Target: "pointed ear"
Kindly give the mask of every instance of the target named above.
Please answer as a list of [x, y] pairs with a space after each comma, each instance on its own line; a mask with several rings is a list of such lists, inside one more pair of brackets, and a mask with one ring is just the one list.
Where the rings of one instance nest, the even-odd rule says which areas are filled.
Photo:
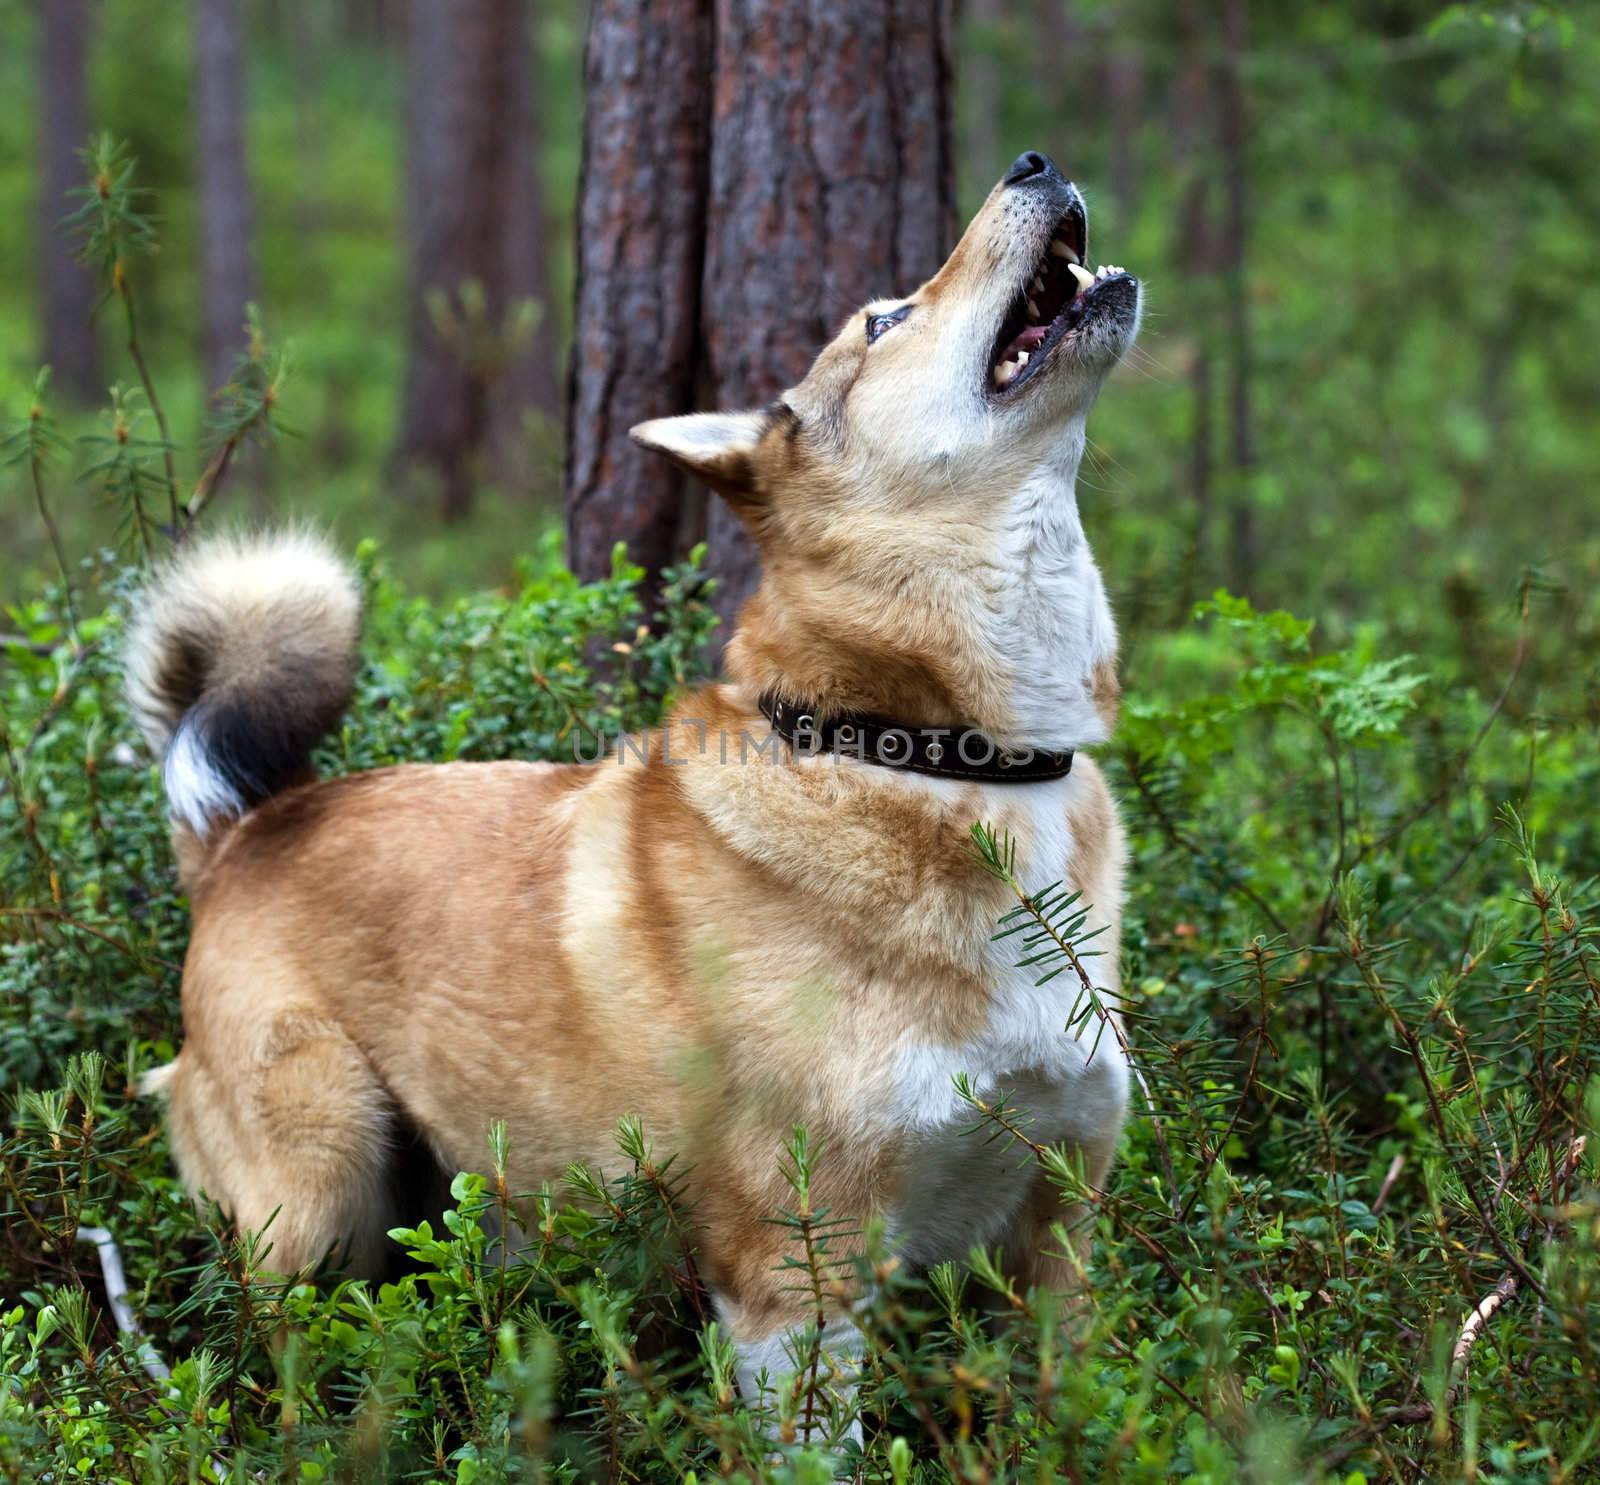
[[755, 490], [754, 454], [770, 421], [765, 412], [736, 412], [732, 413], [704, 413], [651, 420], [632, 427], [629, 435], [642, 446], [663, 454], [730, 500], [750, 500]]

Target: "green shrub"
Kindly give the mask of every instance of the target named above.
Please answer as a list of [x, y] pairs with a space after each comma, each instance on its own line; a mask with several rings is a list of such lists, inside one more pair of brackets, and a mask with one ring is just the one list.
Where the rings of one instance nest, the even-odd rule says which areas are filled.
[[[859, 1260], [864, 1458], [836, 1442], [847, 1422], [838, 1368], [814, 1334], [797, 1340], [798, 1379], [758, 1421], [735, 1395], [728, 1342], [707, 1315], [679, 1167], [626, 1120], [614, 1163], [535, 1194], [505, 1191], [503, 1147], [485, 1151], [484, 1174], [458, 1176], [443, 1222], [393, 1234], [411, 1269], [396, 1283], [285, 1286], [260, 1268], [261, 1240], [194, 1211], [174, 1179], [155, 1107], [132, 1093], [138, 1072], [173, 1055], [187, 915], [170, 860], [159, 781], [122, 708], [116, 655], [133, 554], [171, 538], [163, 447], [120, 454], [124, 541], [9, 613], [0, 647], [0, 1078], [10, 1095], [0, 1152], [0, 1474], [14, 1481], [692, 1479], [822, 1480], [853, 1466], [873, 1481], [1572, 1481], [1595, 1477], [1600, 1450], [1600, 1216], [1585, 1137], [1599, 1115], [1600, 948], [1596, 948], [1594, 699], [1583, 674], [1585, 610], [1529, 574], [1503, 634], [1431, 632], [1408, 659], [1371, 629], [1344, 650], [1319, 651], [1310, 624], [1221, 593], [1174, 633], [1141, 635], [1130, 705], [1107, 761], [1132, 831], [1123, 983], [1141, 1095], [1107, 1190], [1088, 1190], [1067, 1153], [1038, 1146], [1005, 1100], [973, 1101], [973, 1132], [1039, 1164], [1082, 1212], [1081, 1296], [1016, 1293], [989, 1253], [910, 1273], [869, 1230]], [[318, 758], [328, 774], [412, 759], [572, 756], [574, 739], [642, 725], [701, 675], [711, 621], [694, 564], [672, 575], [650, 613], [625, 562], [601, 585], [577, 585], [545, 543], [511, 592], [438, 605], [404, 593], [370, 545], [358, 555], [369, 611], [365, 662], [348, 724]], [[829, 1157], [797, 1131], [786, 1163], [795, 1283], [817, 1289], [837, 1271], [840, 1216], [810, 1207], [811, 1170]], [[1017, 882], [1017, 910], [996, 927], [1071, 993], [1076, 907], [1050, 883]], [[9, 437], [21, 493], [48, 511], [50, 429], [41, 407]], [[90, 1228], [116, 1240], [140, 1334], [121, 1324]], [[531, 1214], [524, 1252], [495, 1242], [513, 1197]], [[980, 829], [974, 847], [1005, 873], [1006, 845]], [[259, 432], [259, 405], [234, 407]]]

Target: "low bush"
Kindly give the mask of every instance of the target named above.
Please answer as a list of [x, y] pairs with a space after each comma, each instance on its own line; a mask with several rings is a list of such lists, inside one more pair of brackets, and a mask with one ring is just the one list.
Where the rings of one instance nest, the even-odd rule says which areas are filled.
[[[1082, 1297], [1015, 1293], [988, 1255], [908, 1273], [871, 1231], [860, 1236], [863, 1458], [841, 1443], [839, 1369], [812, 1338], [801, 1340], [800, 1378], [763, 1426], [734, 1395], [729, 1353], [698, 1288], [680, 1169], [626, 1122], [612, 1169], [571, 1172], [561, 1190], [508, 1194], [489, 1149], [480, 1175], [460, 1175], [442, 1226], [395, 1233], [413, 1271], [396, 1283], [283, 1286], [259, 1266], [260, 1242], [192, 1209], [173, 1178], [156, 1109], [132, 1093], [138, 1071], [173, 1055], [186, 916], [168, 852], [159, 782], [118, 697], [117, 645], [126, 571], [108, 556], [84, 571], [76, 641], [67, 635], [60, 588], [13, 614], [3, 664], [0, 1075], [15, 1097], [0, 1157], [6, 1311], [0, 1323], [0, 1471], [13, 1480], [683, 1478], [735, 1473], [773, 1480], [823, 1479], [849, 1464], [880, 1480], [1576, 1480], [1595, 1459], [1600, 1216], [1588, 1180], [1600, 984], [1591, 885], [1566, 878], [1593, 850], [1594, 754], [1550, 713], [1506, 716], [1506, 697], [1427, 676], [1419, 661], [1315, 651], [1309, 625], [1222, 595], [1145, 664], [1188, 681], [1168, 694], [1138, 688], [1109, 758], [1135, 839], [1125, 957], [1128, 1032], [1143, 1088], [1108, 1189], [1086, 1190], [1067, 1153], [1036, 1146], [1000, 1091], [972, 1089], [973, 1133], [1040, 1163], [1086, 1214]], [[440, 605], [407, 597], [363, 549], [370, 629], [355, 707], [319, 762], [328, 773], [411, 759], [572, 756], [573, 738], [642, 725], [698, 674], [711, 621], [693, 567], [675, 575], [648, 616], [625, 563], [609, 583], [579, 587], [544, 550], [517, 593]], [[826, 1157], [797, 1132], [788, 1163], [797, 1283], [833, 1282], [838, 1218], [809, 1208], [809, 1171]], [[1072, 913], [1039, 883], [1018, 883], [1018, 957], [1071, 944]], [[92, 1231], [116, 1242], [136, 1327], [120, 1329]], [[528, 1249], [511, 1255], [485, 1234], [514, 1195], [533, 1213]], [[1541, 592], [1529, 581], [1513, 663], [1527, 684]]]
[[[1106, 1189], [1089, 1189], [1067, 1152], [1038, 1145], [1002, 1090], [968, 1086], [972, 1133], [1042, 1167], [1082, 1218], [1055, 1238], [1082, 1270], [1076, 1295], [1016, 1292], [990, 1253], [911, 1272], [873, 1230], [853, 1234], [811, 1201], [812, 1172], [829, 1157], [797, 1129], [785, 1161], [794, 1284], [816, 1296], [840, 1281], [860, 1294], [861, 1384], [852, 1404], [817, 1334], [796, 1341], [796, 1378], [753, 1414], [699, 1281], [682, 1168], [633, 1120], [619, 1125], [616, 1161], [535, 1193], [508, 1192], [501, 1132], [439, 1222], [392, 1234], [409, 1267], [397, 1282], [285, 1284], [262, 1265], [263, 1240], [194, 1209], [174, 1179], [156, 1107], [134, 1094], [139, 1072], [174, 1055], [187, 915], [169, 853], [159, 779], [119, 699], [118, 642], [134, 564], [203, 517], [238, 441], [268, 430], [281, 366], [257, 341], [184, 501], [147, 394], [122, 393], [85, 462], [122, 517], [120, 550], [61, 566], [55, 586], [9, 611], [0, 645], [0, 1083], [11, 1093], [0, 1150], [0, 1474], [11, 1481], [823, 1480], [854, 1471], [870, 1481], [1551, 1482], [1596, 1478], [1600, 1456], [1600, 1216], [1587, 1137], [1600, 1112], [1596, 899], [1596, 689], [1573, 658], [1593, 651], [1593, 614], [1530, 572], [1501, 624], [1427, 631], [1424, 657], [1398, 655], [1381, 629], [1321, 650], [1309, 622], [1220, 593], [1175, 632], [1135, 634], [1129, 705], [1106, 761], [1131, 828], [1123, 1030], [1139, 1075], [1134, 1115]], [[444, 758], [559, 758], [648, 721], [704, 672], [712, 618], [693, 562], [649, 598], [621, 557], [609, 582], [580, 587], [544, 543], [512, 591], [443, 604], [408, 596], [370, 545], [358, 553], [369, 623], [355, 706], [317, 761], [325, 773]], [[1016, 881], [1017, 908], [995, 929], [1063, 987], [1063, 1024], [1073, 1017], [1076, 906], [1049, 883]], [[5, 438], [21, 488], [47, 526], [57, 438], [40, 399]], [[975, 821], [974, 850], [1006, 874], [1007, 848]], [[495, 1242], [514, 1204], [526, 1223], [526, 1247]]]

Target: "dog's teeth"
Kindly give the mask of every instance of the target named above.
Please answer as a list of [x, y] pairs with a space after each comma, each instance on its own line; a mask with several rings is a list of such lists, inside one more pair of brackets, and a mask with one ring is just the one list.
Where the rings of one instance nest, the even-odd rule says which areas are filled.
[[1080, 262], [1078, 254], [1066, 243], [1058, 239], [1053, 239], [1049, 249], [1050, 253], [1056, 257], [1065, 259], [1071, 264], [1076, 264]]
[[1044, 288], [1042, 276], [1035, 276], [1030, 285], [1030, 291], [1034, 294], [1042, 293]]
[[1027, 300], [1027, 309], [1029, 314], [1033, 321], [1037, 322], [1040, 318], [1041, 313], [1037, 304], [1032, 298]]
[[1019, 370], [1027, 365], [1030, 359], [1030, 352], [1024, 351], [1019, 353], [1016, 359], [1016, 363]]
[[1075, 262], [1069, 264], [1069, 269], [1082, 291], [1091, 287], [1095, 282], [1097, 278]]
[[994, 380], [996, 385], [1003, 387], [1010, 383], [1018, 373], [1019, 368], [1016, 362], [1006, 360], [994, 369]]

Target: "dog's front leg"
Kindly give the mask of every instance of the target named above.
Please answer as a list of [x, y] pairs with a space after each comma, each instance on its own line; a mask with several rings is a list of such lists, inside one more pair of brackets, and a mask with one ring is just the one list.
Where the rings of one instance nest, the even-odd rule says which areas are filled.
[[1081, 1293], [1084, 1284], [1083, 1263], [1087, 1255], [1086, 1210], [1083, 1204], [1066, 1200], [1042, 1172], [1037, 1172], [1004, 1246], [1004, 1271], [1022, 1295], [1034, 1287], [1068, 1297]]

